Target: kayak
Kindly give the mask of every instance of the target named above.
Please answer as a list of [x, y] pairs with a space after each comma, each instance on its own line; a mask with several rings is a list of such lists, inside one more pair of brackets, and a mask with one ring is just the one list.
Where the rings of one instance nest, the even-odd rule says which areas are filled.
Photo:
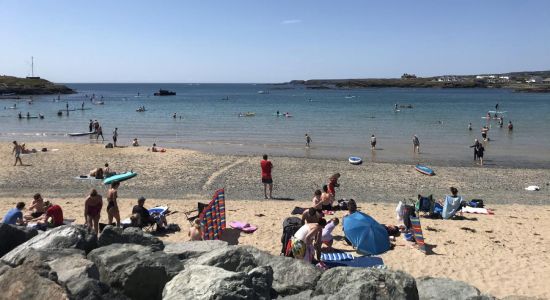
[[102, 182], [105, 184], [110, 184], [116, 182], [121, 182], [132, 178], [138, 175], [137, 174], [137, 173], [130, 171], [125, 173], [124, 173], [108, 177]]
[[348, 160], [350, 164], [354, 165], [358, 165], [362, 163], [362, 159], [358, 157], [350, 156]]
[[87, 132], [85, 133], [68, 133], [69, 136], [84, 136], [89, 135], [95, 133], [93, 132]]
[[415, 167], [416, 170], [421, 173], [426, 175], [431, 176], [435, 175], [435, 173], [432, 169], [428, 167], [423, 165], [417, 164]]

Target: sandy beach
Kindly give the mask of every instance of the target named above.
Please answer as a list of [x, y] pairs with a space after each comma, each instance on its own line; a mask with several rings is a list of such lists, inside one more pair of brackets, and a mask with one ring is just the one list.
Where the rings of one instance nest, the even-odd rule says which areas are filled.
[[[430, 255], [425, 255], [398, 238], [394, 249], [380, 256], [388, 267], [406, 271], [416, 277], [425, 276], [446, 277], [465, 281], [494, 296], [520, 295], [550, 298], [550, 288], [545, 274], [550, 274], [550, 237], [547, 229], [550, 225], [550, 193], [546, 184], [550, 177], [550, 169], [518, 169], [467, 167], [439, 167], [435, 169], [436, 176], [428, 177], [415, 171], [411, 165], [367, 162], [359, 166], [352, 166], [346, 161], [294, 158], [272, 157], [275, 200], [263, 200], [263, 188], [260, 183], [259, 157], [245, 156], [217, 155], [181, 149], [170, 149], [165, 153], [149, 153], [145, 147], [105, 149], [102, 145], [89, 145], [53, 143], [28, 143], [27, 148], [46, 148], [59, 150], [22, 156], [23, 162], [29, 166], [13, 167], [10, 143], [0, 145], [0, 212], [4, 213], [19, 201], [30, 203], [33, 193], [40, 192], [44, 198], [62, 206], [66, 218], [75, 218], [77, 223], [83, 223], [83, 201], [90, 188], [97, 188], [101, 194], [106, 195], [106, 187], [99, 181], [74, 179], [107, 162], [118, 172], [134, 169], [139, 176], [122, 184], [119, 190], [121, 214], [123, 218], [128, 217], [138, 195], [147, 197], [146, 207], [167, 204], [172, 212], [168, 222], [179, 224], [183, 231], [160, 237], [165, 241], [187, 241], [188, 222], [183, 212], [195, 209], [197, 201], [207, 202], [217, 188], [226, 187], [228, 221], [245, 221], [260, 227], [254, 234], [240, 234], [234, 230], [227, 230], [225, 238], [232, 243], [256, 246], [273, 254], [279, 254], [283, 219], [289, 216], [293, 207], [308, 207], [314, 190], [322, 185], [331, 174], [338, 172], [342, 173], [337, 198], [353, 198], [357, 200], [361, 210], [369, 214], [381, 223], [396, 224], [395, 205], [399, 200], [413, 198], [418, 194], [432, 194], [439, 199], [447, 193], [450, 186], [455, 186], [466, 199], [480, 198], [495, 211], [495, 215], [466, 215], [467, 219], [454, 221], [421, 219], [426, 241], [430, 246]], [[347, 251], [353, 250], [340, 240], [335, 242], [335, 248]], [[536, 193], [523, 190], [527, 185], [538, 185], [542, 189]], [[344, 236], [339, 225], [335, 231], [335, 236]], [[106, 222], [107, 215], [103, 210], [100, 221]], [[344, 212], [337, 212], [335, 216], [341, 218]]]

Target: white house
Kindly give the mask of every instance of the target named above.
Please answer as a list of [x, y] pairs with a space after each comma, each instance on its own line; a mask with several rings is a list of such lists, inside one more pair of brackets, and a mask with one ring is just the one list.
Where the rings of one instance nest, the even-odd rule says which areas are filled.
[[525, 82], [529, 83], [542, 83], [543, 78], [539, 76], [535, 76], [533, 77], [532, 77]]

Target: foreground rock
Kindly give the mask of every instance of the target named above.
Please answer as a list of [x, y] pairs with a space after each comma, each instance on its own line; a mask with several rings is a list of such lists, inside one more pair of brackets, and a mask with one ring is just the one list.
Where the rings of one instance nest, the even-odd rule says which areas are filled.
[[164, 245], [162, 241], [155, 237], [150, 234], [143, 232], [140, 228], [132, 227], [127, 228], [123, 230], [122, 228], [109, 225], [104, 228], [104, 229], [100, 235], [98, 241], [98, 246], [101, 247], [117, 243], [123, 244], [126, 243], [130, 243], [148, 246], [152, 247], [155, 250], [160, 250], [164, 249]]
[[365, 268], [336, 267], [325, 271], [317, 283], [315, 288], [311, 295], [314, 299], [400, 299], [418, 299], [418, 293], [415, 280], [412, 276], [400, 271], [395, 271]]
[[108, 246], [96, 249], [88, 254], [88, 259], [95, 263], [98, 268], [100, 281], [105, 283], [112, 287], [120, 290], [127, 296], [133, 299], [160, 299], [164, 287], [166, 283], [183, 269], [183, 265], [175, 255], [169, 255], [161, 251], [153, 251], [150, 247], [134, 244], [113, 244]]
[[321, 270], [301, 260], [286, 257], [274, 256], [250, 246], [231, 246], [224, 248], [216, 249], [186, 262], [186, 266], [197, 265], [205, 265], [218, 267], [233, 272], [248, 272], [256, 267], [265, 266], [269, 266], [273, 271], [273, 283], [272, 287], [276, 295], [281, 296], [296, 294], [306, 290], [311, 290], [315, 288], [317, 280], [321, 275]]
[[32, 229], [22, 226], [17, 226], [1, 223], [0, 224], [0, 257], [12, 250], [21, 244], [27, 241], [38, 234], [38, 232], [36, 229]]
[[204, 241], [194, 241], [182, 242], [167, 244], [164, 249], [164, 253], [177, 255], [180, 260], [184, 260], [197, 257], [208, 252], [218, 249], [224, 248], [228, 246], [227, 242], [219, 240], [208, 240]]
[[271, 299], [270, 291], [273, 278], [273, 273], [270, 267], [260, 267], [252, 269], [250, 272], [233, 272], [224, 270], [216, 267], [195, 265], [181, 272], [170, 281], [165, 287], [162, 295], [164, 300], [194, 299], [198, 300], [217, 299]]
[[20, 265], [29, 254], [29, 250], [45, 250], [48, 252], [54, 253], [58, 250], [63, 249], [77, 249], [82, 250], [87, 253], [97, 247], [97, 238], [95, 234], [90, 233], [87, 227], [78, 225], [73, 225], [69, 226], [61, 226], [45, 232], [36, 236], [24, 243], [20, 245], [2, 257], [2, 261], [13, 266]]
[[491, 299], [495, 299], [494, 297], [486, 295], [482, 295], [478, 289], [464, 282], [443, 278], [422, 277], [417, 280], [417, 286], [420, 300], [444, 300], [448, 299], [459, 300], [470, 300], [474, 299], [478, 300]]
[[65, 289], [60, 286], [50, 279], [42, 277], [31, 265], [23, 265], [16, 268], [11, 268], [4, 273], [0, 278], [0, 299], [54, 299], [59, 300], [70, 299]]

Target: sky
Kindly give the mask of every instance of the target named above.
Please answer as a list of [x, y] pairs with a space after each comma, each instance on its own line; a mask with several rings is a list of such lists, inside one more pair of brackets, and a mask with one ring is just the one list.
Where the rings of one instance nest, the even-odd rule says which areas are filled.
[[125, 82], [218, 82], [237, 83], [284, 82], [295, 79], [378, 78], [398, 77], [405, 72], [424, 76], [455, 74], [471, 74], [550, 69], [550, 1], [463, 0], [379, 1], [267, 0], [183, 1], [102, 1], [59, 0], [53, 1], [0, 0], [0, 75], [30, 76], [31, 55], [35, 58], [35, 75], [57, 82]]

